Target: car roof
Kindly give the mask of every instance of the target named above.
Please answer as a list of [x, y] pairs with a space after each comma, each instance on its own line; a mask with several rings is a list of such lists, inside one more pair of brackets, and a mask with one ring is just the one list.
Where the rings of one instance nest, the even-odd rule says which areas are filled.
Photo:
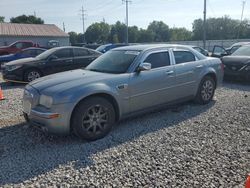
[[246, 45], [250, 44], [250, 42], [237, 42], [239, 43], [234, 43], [231, 47], [242, 45]]
[[143, 45], [138, 45], [126, 46], [113, 49], [114, 50], [124, 50], [139, 51], [143, 51], [152, 49], [163, 48], [184, 48], [189, 49], [192, 47], [188, 45], [171, 44], [145, 44]]
[[26, 48], [21, 51], [32, 50], [42, 50], [46, 51], [48, 49], [34, 47], [29, 47], [31, 48]]

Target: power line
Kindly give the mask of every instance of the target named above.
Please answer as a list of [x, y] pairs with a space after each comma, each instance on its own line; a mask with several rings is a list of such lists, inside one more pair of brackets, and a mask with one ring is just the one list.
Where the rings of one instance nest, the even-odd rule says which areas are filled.
[[127, 0], [123, 0], [121, 1], [126, 3], [126, 43], [127, 45], [129, 41], [128, 38], [128, 30], [129, 20], [129, 16], [128, 13], [129, 15], [128, 8], [128, 4], [132, 2], [133, 1]]

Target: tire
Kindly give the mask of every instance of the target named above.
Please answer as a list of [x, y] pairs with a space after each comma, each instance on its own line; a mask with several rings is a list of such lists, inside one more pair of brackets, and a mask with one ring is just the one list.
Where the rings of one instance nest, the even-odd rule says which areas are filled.
[[73, 112], [71, 124], [73, 131], [77, 136], [85, 140], [92, 141], [100, 139], [106, 136], [111, 130], [115, 121], [115, 111], [113, 106], [110, 102], [103, 98], [99, 97], [92, 97], [90, 98], [85, 100], [80, 103]]
[[202, 80], [199, 86], [198, 91], [195, 98], [195, 102], [202, 105], [207, 104], [213, 99], [215, 91], [215, 80], [210, 76], [205, 76]]
[[30, 82], [41, 77], [42, 75], [42, 74], [39, 70], [35, 69], [30, 69], [26, 71], [25, 70], [24, 77], [24, 81], [26, 82]]

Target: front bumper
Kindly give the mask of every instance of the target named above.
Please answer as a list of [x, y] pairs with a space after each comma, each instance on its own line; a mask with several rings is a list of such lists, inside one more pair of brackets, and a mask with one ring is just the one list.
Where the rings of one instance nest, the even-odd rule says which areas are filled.
[[28, 122], [36, 128], [37, 128], [45, 132], [46, 132], [59, 135], [68, 135], [70, 132], [70, 125], [71, 109], [73, 105], [69, 103], [67, 104], [54, 105], [50, 110], [40, 106], [34, 107], [36, 108], [31, 109], [30, 114], [28, 114], [24, 112], [24, 116], [27, 121]]
[[12, 82], [17, 81], [23, 81], [23, 79], [22, 72], [18, 72], [12, 71], [11, 72], [7, 71], [3, 66], [2, 72], [2, 76], [4, 80], [9, 81], [14, 81]]

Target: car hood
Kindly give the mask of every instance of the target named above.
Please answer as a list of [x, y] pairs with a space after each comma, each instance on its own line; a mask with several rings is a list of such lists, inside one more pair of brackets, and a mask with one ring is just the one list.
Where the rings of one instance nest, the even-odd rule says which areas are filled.
[[14, 54], [7, 54], [9, 55], [4, 55], [0, 56], [0, 61], [8, 60], [14, 57], [16, 55]]
[[28, 84], [34, 88], [41, 94], [41, 93], [49, 95], [53, 95], [57, 93], [63, 92], [71, 89], [79, 87], [83, 87], [91, 83], [95, 83], [101, 80], [107, 79], [108, 78], [116, 76], [113, 74], [102, 73], [85, 70], [81, 69], [77, 69], [77, 70], [68, 71], [47, 76], [41, 78], [34, 81]]
[[228, 65], [241, 65], [250, 64], [250, 57], [246, 56], [224, 56], [226, 57], [222, 57], [221, 59], [223, 63], [223, 64]]
[[10, 65], [8, 66], [13, 65], [20, 65], [32, 63], [40, 60], [36, 59], [37, 58], [22, 58], [24, 59], [20, 59], [9, 62], [4, 65], [8, 65], [6, 66]]
[[9, 46], [2, 46], [1, 48], [0, 46], [0, 50], [3, 50], [9, 48]]

